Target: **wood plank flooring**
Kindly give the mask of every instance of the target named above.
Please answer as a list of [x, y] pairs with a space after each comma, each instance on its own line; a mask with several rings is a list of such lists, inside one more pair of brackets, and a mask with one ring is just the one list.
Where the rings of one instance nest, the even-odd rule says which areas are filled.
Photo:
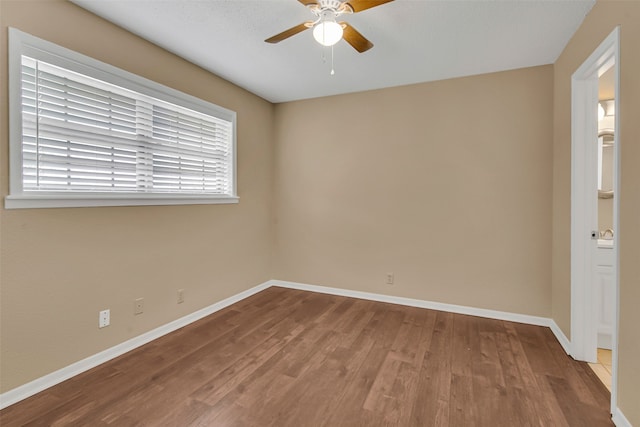
[[567, 357], [548, 328], [322, 294], [272, 287], [210, 316], [1, 411], [1, 426], [456, 426], [612, 426], [608, 410], [610, 394], [587, 365]]

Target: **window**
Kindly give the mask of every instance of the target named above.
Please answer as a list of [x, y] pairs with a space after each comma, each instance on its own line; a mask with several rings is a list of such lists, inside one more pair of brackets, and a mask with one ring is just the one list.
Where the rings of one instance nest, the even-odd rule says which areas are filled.
[[235, 179], [235, 113], [10, 28], [10, 194], [5, 200], [6, 208], [172, 204], [237, 203]]

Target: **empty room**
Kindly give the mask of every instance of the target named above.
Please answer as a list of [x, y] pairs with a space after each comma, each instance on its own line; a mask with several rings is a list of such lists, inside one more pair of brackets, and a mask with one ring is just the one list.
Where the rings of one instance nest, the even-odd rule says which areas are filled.
[[0, 0], [0, 426], [640, 426], [640, 67], [640, 1], [623, 0]]

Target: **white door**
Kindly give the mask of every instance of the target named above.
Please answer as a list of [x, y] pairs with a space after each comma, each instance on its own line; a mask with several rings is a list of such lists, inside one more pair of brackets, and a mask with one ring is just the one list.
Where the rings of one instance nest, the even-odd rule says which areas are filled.
[[597, 108], [598, 104], [598, 78], [608, 69], [615, 66], [615, 128], [619, 130], [619, 72], [620, 28], [618, 27], [609, 35], [572, 76], [572, 117], [571, 140], [572, 147], [571, 212], [571, 335], [570, 350], [573, 358], [594, 363], [597, 359], [598, 334], [600, 327], [609, 332], [612, 350], [612, 382], [611, 403], [612, 413], [617, 407], [617, 342], [619, 299], [618, 260], [618, 237], [625, 232], [619, 228], [619, 187], [620, 141], [619, 132], [615, 132], [614, 145], [613, 226], [616, 235], [610, 250], [611, 262], [599, 262], [597, 198], [598, 190], [598, 150], [597, 146], [598, 128]]

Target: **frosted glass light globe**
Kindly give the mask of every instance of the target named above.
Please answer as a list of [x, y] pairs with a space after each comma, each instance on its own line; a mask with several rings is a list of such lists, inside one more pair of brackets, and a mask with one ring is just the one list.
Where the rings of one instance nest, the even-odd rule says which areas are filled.
[[343, 34], [343, 30], [342, 26], [334, 21], [323, 21], [316, 25], [313, 31], [313, 35], [316, 41], [321, 44], [325, 46], [331, 46], [335, 44], [342, 38]]

